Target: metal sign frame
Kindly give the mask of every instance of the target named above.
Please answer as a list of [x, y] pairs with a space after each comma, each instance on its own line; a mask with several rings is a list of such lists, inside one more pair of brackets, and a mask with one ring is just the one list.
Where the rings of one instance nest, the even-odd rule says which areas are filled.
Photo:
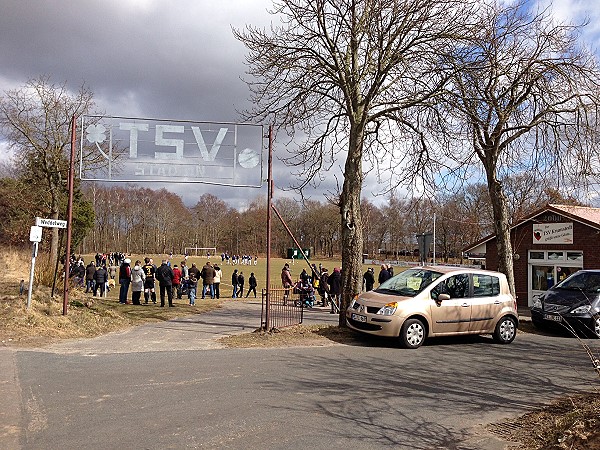
[[[263, 173], [265, 146], [264, 125], [230, 122], [215, 122], [110, 116], [84, 115], [81, 119], [81, 135], [79, 153], [79, 178], [84, 181], [190, 183], [239, 187], [261, 188], [263, 184]], [[84, 156], [85, 151], [94, 152], [95, 167]]]

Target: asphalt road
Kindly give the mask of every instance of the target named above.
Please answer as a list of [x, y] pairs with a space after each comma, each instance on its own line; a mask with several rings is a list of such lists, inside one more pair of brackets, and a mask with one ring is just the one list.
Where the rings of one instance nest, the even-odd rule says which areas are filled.
[[[483, 429], [484, 425], [518, 415], [562, 395], [590, 389], [599, 382], [584, 352], [575, 339], [520, 333], [510, 346], [495, 345], [489, 337], [436, 339], [417, 350], [404, 350], [385, 342], [365, 340], [360, 344], [268, 349], [223, 349], [214, 343], [214, 336], [247, 331], [257, 327], [255, 304], [167, 323], [150, 325], [92, 340], [74, 341], [42, 349], [28, 350], [0, 349], [0, 419], [1, 423], [0, 448], [47, 449], [161, 449], [168, 448], [289, 449], [304, 448], [501, 449], [506, 444]], [[310, 321], [334, 321], [336, 316], [314, 310]], [[235, 322], [228, 329], [227, 320]]]

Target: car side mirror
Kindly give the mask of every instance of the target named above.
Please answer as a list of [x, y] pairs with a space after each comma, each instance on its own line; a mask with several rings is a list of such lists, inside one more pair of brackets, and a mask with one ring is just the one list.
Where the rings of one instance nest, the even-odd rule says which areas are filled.
[[441, 293], [440, 295], [439, 293], [437, 300], [438, 302], [446, 300], [449, 300], [451, 298], [450, 295], [449, 295], [445, 293]]

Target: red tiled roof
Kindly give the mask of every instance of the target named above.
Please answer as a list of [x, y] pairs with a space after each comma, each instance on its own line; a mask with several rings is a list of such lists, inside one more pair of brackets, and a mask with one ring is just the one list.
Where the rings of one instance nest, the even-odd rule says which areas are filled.
[[568, 215], [576, 217], [600, 226], [600, 208], [566, 205], [549, 204], [548, 206], [556, 210], [564, 212]]

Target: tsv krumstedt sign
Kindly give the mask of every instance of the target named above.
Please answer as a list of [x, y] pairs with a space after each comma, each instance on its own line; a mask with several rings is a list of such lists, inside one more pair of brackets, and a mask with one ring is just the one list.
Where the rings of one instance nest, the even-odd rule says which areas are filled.
[[262, 126], [253, 124], [177, 121], [119, 117], [84, 116], [81, 121], [80, 144], [80, 176], [83, 180], [139, 182], [150, 181], [181, 182], [258, 187], [262, 185], [264, 134]]

